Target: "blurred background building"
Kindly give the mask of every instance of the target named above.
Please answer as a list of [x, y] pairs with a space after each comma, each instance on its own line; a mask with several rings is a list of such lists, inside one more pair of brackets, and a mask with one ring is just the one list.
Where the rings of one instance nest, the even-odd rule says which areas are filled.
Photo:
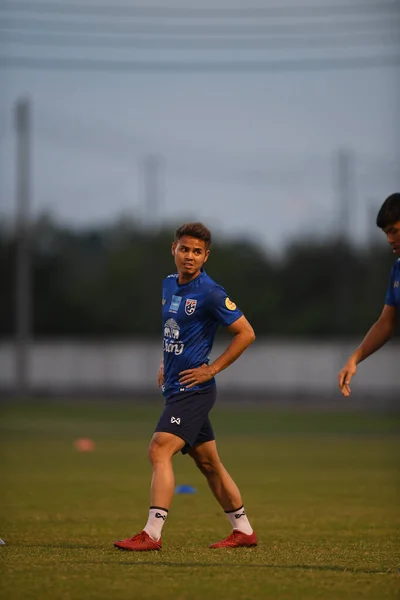
[[[338, 399], [335, 373], [381, 311], [393, 257], [375, 223], [376, 214], [385, 197], [400, 188], [399, 114], [400, 110], [400, 2], [392, 0], [229, 1], [209, 2], [168, 0], [144, 2], [8, 0], [0, 2], [0, 388], [2, 392], [64, 394], [157, 394], [155, 376], [161, 352], [160, 280], [173, 269], [170, 245], [175, 228], [188, 220], [201, 220], [212, 229], [215, 245], [207, 271], [225, 287], [256, 328], [257, 343], [230, 369], [220, 375], [220, 389], [250, 398]], [[394, 340], [361, 368], [354, 387], [362, 404], [368, 397], [382, 404], [400, 399], [400, 345]], [[216, 352], [226, 340], [221, 333]]]

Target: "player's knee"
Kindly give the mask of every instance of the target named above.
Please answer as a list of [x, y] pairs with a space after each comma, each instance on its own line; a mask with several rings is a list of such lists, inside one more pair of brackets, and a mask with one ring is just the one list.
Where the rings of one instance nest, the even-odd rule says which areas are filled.
[[206, 459], [195, 459], [196, 464], [199, 469], [206, 477], [210, 477], [218, 473], [220, 465], [219, 461], [217, 461]]
[[148, 457], [152, 465], [170, 460], [172, 454], [170, 449], [167, 444], [160, 443], [157, 439], [153, 439], [150, 444], [148, 450]]
[[154, 439], [150, 444], [148, 450], [148, 456], [150, 463], [154, 465], [155, 463], [160, 462], [164, 459], [165, 452], [163, 446], [156, 441]]

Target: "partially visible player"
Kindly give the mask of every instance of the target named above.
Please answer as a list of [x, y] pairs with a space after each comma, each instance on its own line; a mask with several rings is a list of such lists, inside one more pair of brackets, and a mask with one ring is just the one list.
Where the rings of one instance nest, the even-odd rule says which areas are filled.
[[[163, 358], [158, 375], [158, 383], [165, 397], [165, 406], [150, 444], [149, 455], [153, 470], [149, 513], [147, 523], [139, 534], [127, 539], [115, 542], [116, 548], [133, 551], [160, 550], [162, 546], [161, 533], [174, 495], [174, 478], [172, 458], [179, 451], [190, 456], [207, 480], [209, 487], [230, 521], [233, 532], [225, 539], [210, 546], [214, 548], [232, 548], [257, 545], [257, 539], [245, 512], [240, 491], [220, 460], [209, 415], [216, 399], [215, 375], [232, 364], [255, 339], [254, 331], [245, 317], [223, 288], [212, 280], [202, 268], [210, 255], [211, 233], [202, 223], [188, 223], [176, 231], [172, 249], [177, 271], [163, 280], [162, 290]], [[225, 351], [211, 364], [209, 358], [217, 329], [221, 324], [234, 336]]]
[[[395, 331], [397, 319], [400, 311], [400, 258], [393, 265], [383, 310], [380, 316], [368, 332], [361, 344], [350, 357], [338, 376], [340, 390], [345, 397], [351, 394], [350, 381], [355, 374], [359, 363], [375, 352], [385, 344]], [[394, 254], [400, 256], [400, 193], [394, 193], [387, 198], [380, 209], [377, 216], [377, 225], [385, 234]]]

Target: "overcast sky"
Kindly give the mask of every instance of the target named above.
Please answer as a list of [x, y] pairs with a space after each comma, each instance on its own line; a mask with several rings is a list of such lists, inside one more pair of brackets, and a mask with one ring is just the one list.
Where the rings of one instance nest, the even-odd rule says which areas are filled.
[[[270, 248], [279, 248], [293, 236], [306, 232], [321, 234], [338, 227], [338, 192], [334, 184], [335, 162], [340, 148], [351, 150], [354, 158], [354, 208], [352, 228], [360, 240], [370, 231], [372, 213], [389, 193], [400, 189], [400, 144], [399, 140], [400, 64], [338, 68], [286, 67], [282, 70], [195, 71], [118, 69], [81, 68], [79, 61], [86, 58], [100, 61], [137, 59], [183, 61], [189, 56], [186, 50], [123, 50], [60, 48], [48, 45], [30, 46], [6, 38], [0, 45], [0, 58], [23, 57], [17, 67], [0, 59], [0, 214], [14, 214], [16, 169], [13, 108], [18, 97], [30, 97], [33, 109], [33, 158], [32, 203], [34, 212], [48, 210], [57, 218], [81, 225], [112, 220], [122, 214], [130, 214], [142, 222], [150, 218], [178, 225], [189, 218], [200, 219], [224, 234], [249, 234]], [[293, 60], [298, 52], [236, 50], [202, 50], [193, 56], [203, 61], [252, 59], [258, 61]], [[150, 154], [160, 157], [158, 204], [148, 216], [145, 209], [144, 159]], [[383, 49], [340, 48], [332, 52], [301, 54], [306, 57], [400, 56], [398, 43]], [[24, 64], [24, 58], [66, 58], [79, 60], [65, 68]], [[11, 15], [15, 22], [7, 34], [17, 31], [20, 15]]]

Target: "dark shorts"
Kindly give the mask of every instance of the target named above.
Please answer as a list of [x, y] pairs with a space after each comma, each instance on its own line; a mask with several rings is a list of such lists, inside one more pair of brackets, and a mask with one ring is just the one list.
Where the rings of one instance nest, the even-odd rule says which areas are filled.
[[216, 400], [216, 386], [214, 385], [206, 390], [199, 390], [192, 392], [183, 393], [168, 399], [155, 430], [157, 432], [165, 432], [173, 434], [183, 439], [186, 443], [181, 452], [187, 454], [190, 448], [215, 439], [211, 423], [209, 419], [209, 414]]

